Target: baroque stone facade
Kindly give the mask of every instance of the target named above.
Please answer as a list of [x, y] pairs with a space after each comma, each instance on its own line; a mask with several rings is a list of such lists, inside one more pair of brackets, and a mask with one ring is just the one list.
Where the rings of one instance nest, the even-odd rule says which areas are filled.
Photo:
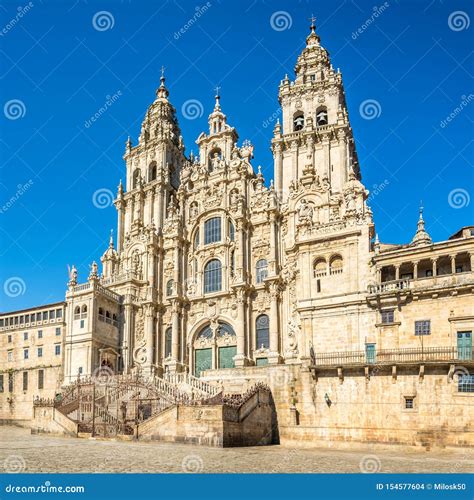
[[[125, 153], [126, 183], [120, 183], [115, 204], [118, 214], [117, 233], [102, 257], [102, 274], [93, 262], [87, 282], [78, 284], [77, 270], [72, 268], [66, 296], [63, 384], [107, 367], [111, 372], [161, 377], [183, 372], [224, 385], [227, 391], [242, 390], [251, 381], [265, 380], [272, 388], [282, 430], [282, 440], [345, 439], [395, 441], [387, 437], [381, 402], [385, 393], [392, 398], [391, 428], [406, 428], [402, 442], [416, 444], [416, 429], [433, 423], [420, 416], [432, 414], [433, 401], [426, 388], [434, 386], [434, 407], [446, 426], [450, 444], [474, 444], [468, 413], [472, 411], [474, 386], [472, 353], [474, 269], [474, 227], [464, 228], [444, 242], [433, 243], [425, 229], [422, 210], [413, 240], [408, 244], [390, 245], [379, 242], [367, 201], [369, 192], [363, 185], [340, 72], [335, 71], [313, 25], [295, 67], [295, 80], [285, 76], [278, 89], [283, 121], [276, 123], [271, 143], [274, 159], [274, 182], [265, 183], [260, 167], [253, 169], [253, 147], [247, 140], [238, 145], [238, 135], [222, 111], [219, 92], [209, 119], [209, 131], [198, 136], [199, 156], [186, 155], [177, 119], [163, 76], [155, 99], [146, 112], [137, 145], [127, 140]], [[358, 412], [361, 404], [369, 404], [374, 418], [368, 420]], [[420, 418], [406, 427], [406, 412], [417, 412]], [[340, 407], [327, 414], [339, 393]], [[450, 405], [456, 406], [456, 420], [451, 420]], [[348, 431], [337, 430], [341, 418]]]

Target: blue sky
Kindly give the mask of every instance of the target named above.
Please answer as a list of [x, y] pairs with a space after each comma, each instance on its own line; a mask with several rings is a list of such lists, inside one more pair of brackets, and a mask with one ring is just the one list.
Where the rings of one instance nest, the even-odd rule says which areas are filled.
[[[136, 143], [142, 119], [158, 85], [161, 65], [165, 66], [170, 98], [176, 109], [188, 153], [197, 149], [194, 141], [205, 127], [213, 104], [214, 86], [221, 85], [221, 106], [242, 140], [249, 139], [255, 146], [254, 168], [261, 163], [267, 182], [272, 177], [273, 167], [270, 147], [274, 118], [278, 113], [277, 86], [286, 73], [292, 75], [296, 58], [304, 46], [311, 14], [316, 16], [317, 31], [335, 66], [341, 69], [364, 182], [373, 193], [370, 201], [381, 242], [408, 243], [416, 228], [419, 202], [423, 200], [427, 228], [435, 240], [443, 240], [463, 225], [473, 224], [473, 122], [474, 96], [472, 92], [474, 10], [470, 1], [330, 1], [213, 1], [199, 3], [184, 1], [59, 1], [7, 2], [0, 6], [1, 23], [0, 148], [0, 310], [11, 310], [64, 299], [68, 263], [77, 265], [81, 282], [87, 278], [89, 262], [99, 259], [107, 245], [110, 229], [116, 226], [115, 208], [108, 203], [125, 171], [122, 157], [127, 134]], [[190, 100], [199, 100], [197, 117], [183, 117], [183, 105]], [[95, 122], [87, 123], [111, 98], [113, 102]], [[365, 101], [374, 101], [375, 115], [366, 116]]]

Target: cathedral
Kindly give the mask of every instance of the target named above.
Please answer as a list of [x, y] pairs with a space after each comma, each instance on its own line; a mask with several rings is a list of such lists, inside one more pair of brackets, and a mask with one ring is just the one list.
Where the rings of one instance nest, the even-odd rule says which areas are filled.
[[[418, 445], [473, 446], [474, 366], [472, 352], [474, 271], [474, 226], [464, 227], [444, 241], [434, 243], [425, 228], [422, 209], [413, 222], [413, 240], [400, 244], [384, 244], [377, 237], [349, 119], [341, 72], [335, 70], [313, 23], [291, 79], [287, 74], [280, 83], [278, 93], [282, 116], [273, 129], [274, 180], [266, 182], [260, 169], [252, 166], [253, 149], [249, 141], [239, 142], [238, 132], [228, 121], [218, 91], [208, 121], [208, 129], [197, 137], [198, 155], [186, 156], [177, 117], [163, 75], [154, 100], [146, 111], [136, 145], [129, 137], [125, 148], [126, 182], [120, 182], [115, 202], [118, 226], [98, 264], [92, 263], [89, 276], [81, 282], [75, 267], [71, 268], [65, 302], [54, 305], [55, 317], [41, 315], [39, 320], [61, 325], [51, 366], [45, 368], [49, 383], [40, 387], [22, 374], [36, 370], [34, 355], [22, 358], [25, 342], [34, 339], [39, 317], [27, 310], [1, 314], [1, 420], [9, 421], [31, 412], [31, 400], [37, 395], [49, 397], [83, 377], [92, 377], [103, 369], [117, 375], [172, 381], [187, 380], [195, 387], [216, 386], [227, 392], [242, 392], [258, 381], [268, 384], [275, 402], [281, 443], [361, 441]], [[6, 402], [15, 390], [15, 374], [27, 384], [28, 401]]]

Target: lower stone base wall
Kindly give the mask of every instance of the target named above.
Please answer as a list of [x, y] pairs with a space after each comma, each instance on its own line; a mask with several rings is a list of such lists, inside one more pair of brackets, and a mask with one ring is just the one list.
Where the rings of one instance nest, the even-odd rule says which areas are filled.
[[[392, 373], [392, 367], [374, 366], [366, 373], [363, 367], [338, 373], [334, 370], [320, 372], [315, 376], [299, 364], [262, 367], [249, 367], [206, 372], [207, 379], [217, 381], [229, 392], [242, 392], [260, 380], [270, 386], [275, 403], [281, 444], [298, 447], [320, 446], [340, 448], [362, 444], [372, 444], [426, 447], [474, 447], [474, 393], [458, 393], [456, 374], [452, 379], [449, 375], [449, 367], [429, 366], [420, 374], [419, 367], [398, 367], [396, 372]], [[413, 408], [405, 408], [405, 398], [413, 399]]]
[[59, 435], [65, 435], [73, 437], [78, 437], [78, 431], [77, 424], [68, 418], [52, 406], [45, 406], [43, 407], [33, 407], [33, 418], [30, 424], [32, 434], [33, 433], [45, 433]]

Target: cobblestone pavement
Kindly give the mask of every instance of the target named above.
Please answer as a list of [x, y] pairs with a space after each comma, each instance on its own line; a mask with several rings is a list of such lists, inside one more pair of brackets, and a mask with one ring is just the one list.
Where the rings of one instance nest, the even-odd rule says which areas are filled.
[[212, 473], [235, 472], [267, 473], [338, 472], [413, 472], [424, 473], [443, 472], [447, 473], [470, 472], [474, 471], [474, 454], [472, 450], [406, 451], [364, 448], [348, 451], [341, 451], [322, 449], [298, 449], [275, 446], [221, 449], [178, 444], [112, 441], [104, 441], [42, 435], [31, 435], [28, 430], [15, 427], [0, 426], [0, 472], [181, 472], [197, 472]]

